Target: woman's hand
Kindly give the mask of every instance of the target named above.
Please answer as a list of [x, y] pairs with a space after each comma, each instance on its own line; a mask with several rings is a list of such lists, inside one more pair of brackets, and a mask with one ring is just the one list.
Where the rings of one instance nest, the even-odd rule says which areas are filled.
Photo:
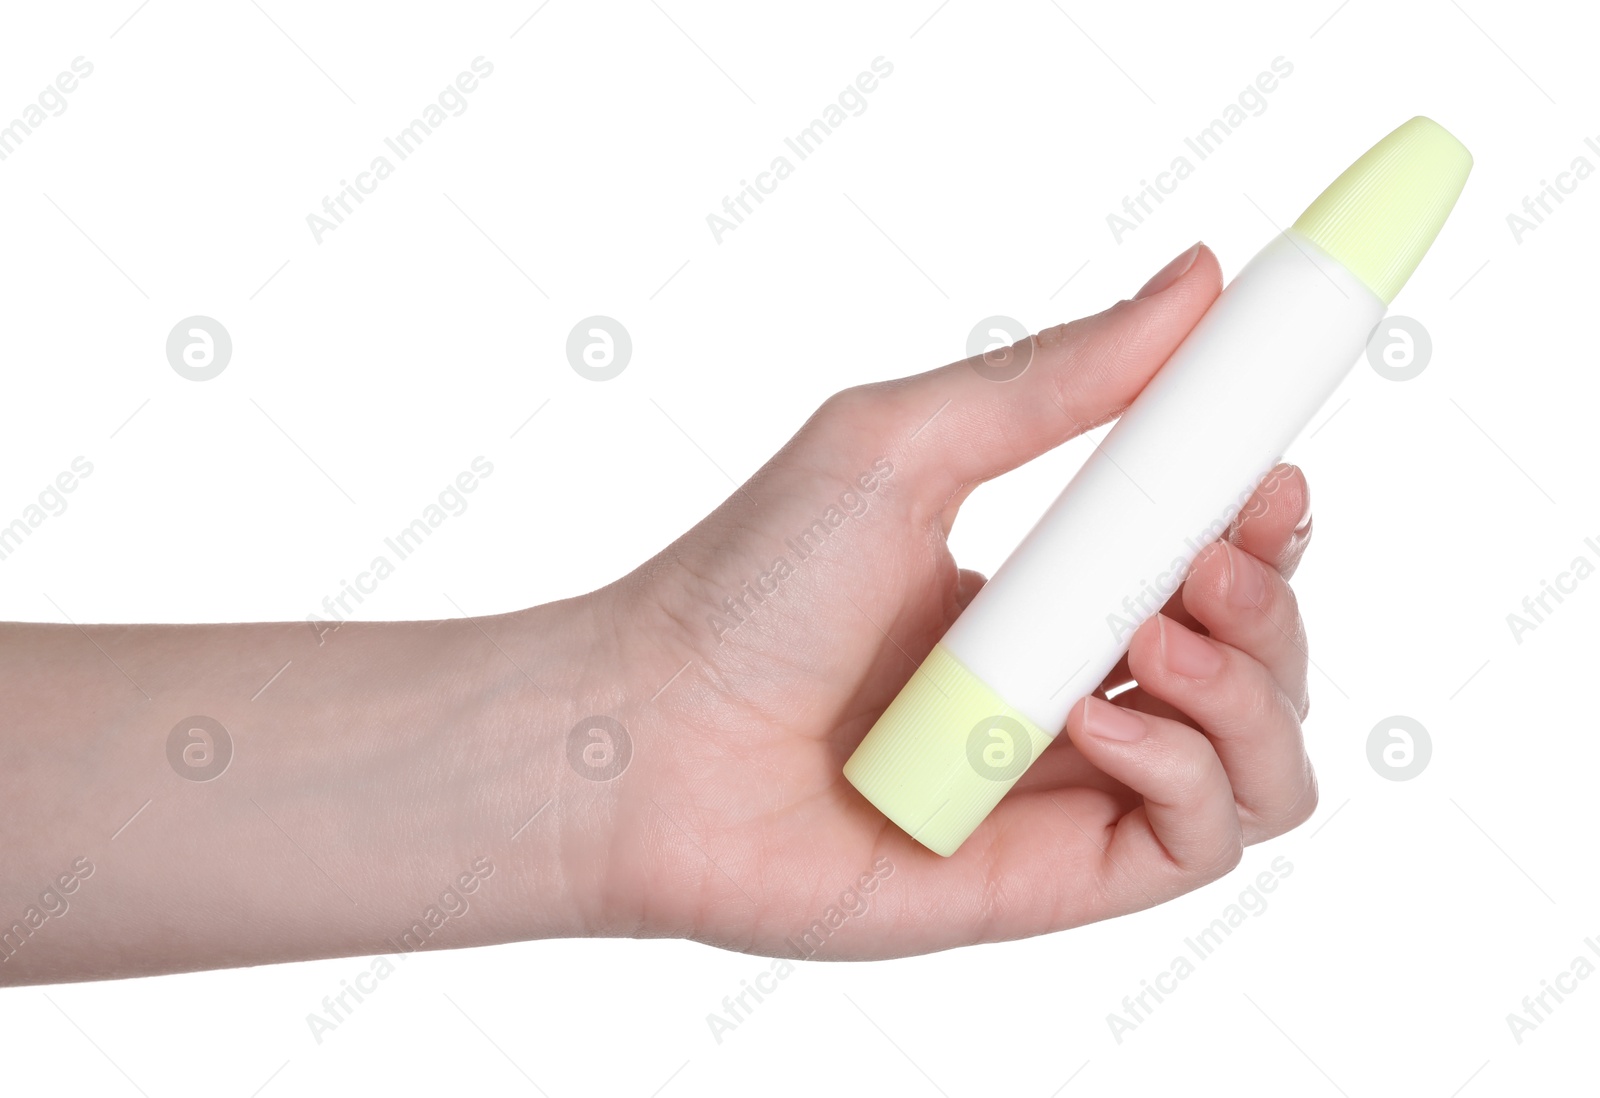
[[[1162, 614], [1144, 624], [1103, 689], [1074, 708], [1062, 734], [951, 859], [932, 854], [891, 824], [841, 777], [844, 761], [984, 580], [953, 561], [945, 540], [972, 488], [1117, 415], [1136, 395], [1217, 296], [1221, 278], [1214, 256], [1199, 244], [1154, 277], [1135, 297], [1097, 315], [1032, 336], [1009, 353], [1028, 363], [1021, 375], [1000, 383], [965, 361], [901, 380], [853, 388], [831, 397], [776, 456], [704, 521], [629, 576], [589, 597], [615, 647], [609, 661], [621, 673], [605, 713], [628, 729], [633, 755], [625, 774], [604, 784], [570, 781], [587, 824], [568, 841], [568, 871], [592, 901], [595, 933], [685, 936], [727, 948], [784, 957], [863, 958], [904, 955], [1067, 928], [1158, 904], [1217, 878], [1238, 864], [1243, 846], [1283, 833], [1312, 814], [1317, 790], [1300, 732], [1307, 705], [1305, 634], [1288, 581], [1310, 537], [1307, 487], [1298, 469], [1281, 465], [1266, 480], [1225, 539], [1208, 548]], [[1104, 691], [1138, 683], [1108, 703]]]
[[681, 936], [776, 957], [874, 958], [1042, 933], [1154, 905], [1229, 871], [1242, 849], [1306, 820], [1316, 795], [1299, 728], [1307, 706], [1303, 631], [1287, 580], [1307, 542], [1306, 487], [1298, 472], [1283, 466], [1264, 484], [1223, 546], [1205, 553], [1166, 612], [1142, 627], [1108, 688], [1137, 681], [1112, 704], [1097, 696], [1074, 708], [1064, 732], [953, 858], [937, 857], [890, 824], [842, 778], [842, 763], [983, 581], [953, 562], [945, 540], [969, 490], [1117, 413], [1133, 398], [1218, 294], [1216, 260], [1197, 246], [1108, 312], [1044, 332], [1015, 349], [1028, 368], [1002, 383], [968, 362], [835, 395], [772, 460], [711, 515], [635, 572], [594, 593], [514, 613], [433, 621], [182, 625], [0, 624], [0, 920], [0, 983], [38, 983], [581, 935]]

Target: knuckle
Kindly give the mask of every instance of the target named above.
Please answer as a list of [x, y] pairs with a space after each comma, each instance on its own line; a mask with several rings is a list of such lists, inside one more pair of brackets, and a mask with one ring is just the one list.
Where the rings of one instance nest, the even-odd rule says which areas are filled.
[[1266, 696], [1262, 700], [1265, 706], [1271, 706], [1263, 710], [1263, 722], [1269, 722], [1267, 726], [1284, 735], [1292, 737], [1296, 740], [1303, 738], [1303, 731], [1299, 714], [1300, 705], [1285, 691], [1269, 678], [1264, 684]]
[[1285, 814], [1282, 831], [1292, 830], [1307, 822], [1314, 814], [1320, 802], [1320, 791], [1315, 772], [1307, 761], [1305, 778], [1296, 801], [1289, 807]]
[[1193, 873], [1199, 883], [1209, 883], [1225, 876], [1236, 868], [1243, 861], [1244, 843], [1239, 828], [1233, 828], [1220, 835], [1208, 855], [1194, 864]]
[[1301, 616], [1299, 598], [1294, 589], [1287, 581], [1281, 581], [1273, 585], [1279, 604], [1281, 615], [1296, 625], [1296, 632], [1303, 633], [1303, 629], [1299, 625]]
[[1292, 706], [1283, 692], [1263, 683], [1252, 683], [1238, 699], [1233, 718], [1224, 727], [1225, 731], [1259, 740], [1277, 736], [1294, 728], [1296, 724], [1292, 714]]
[[809, 441], [835, 456], [850, 454], [860, 456], [880, 443], [885, 431], [898, 432], [908, 420], [909, 408], [904, 388], [890, 381], [863, 384], [842, 389], [828, 396], [811, 416], [802, 431]]
[[1199, 759], [1187, 759], [1174, 764], [1169, 779], [1178, 800], [1187, 805], [1196, 805], [1204, 799], [1204, 794], [1211, 781], [1211, 768]]
[[1301, 693], [1296, 709], [1299, 720], [1303, 723], [1308, 719], [1310, 711], [1311, 701], [1311, 697], [1309, 689], [1303, 689]]
[[870, 418], [882, 408], [887, 399], [885, 387], [879, 383], [869, 383], [850, 387], [836, 392], [829, 396], [818, 409], [817, 418], [832, 422], [843, 421], [848, 423]]
[[1318, 784], [1310, 763], [1306, 760], [1303, 766], [1303, 773], [1296, 782], [1292, 798], [1273, 806], [1272, 811], [1251, 813], [1253, 829], [1257, 841], [1279, 836], [1303, 825], [1314, 815], [1320, 800]]

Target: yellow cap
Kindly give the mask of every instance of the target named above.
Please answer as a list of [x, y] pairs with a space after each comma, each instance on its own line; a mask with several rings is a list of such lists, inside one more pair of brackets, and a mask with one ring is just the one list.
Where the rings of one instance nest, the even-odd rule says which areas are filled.
[[941, 644], [935, 646], [907, 684], [880, 717], [845, 766], [844, 775], [876, 808], [925, 847], [949, 857], [964, 842], [1053, 738], [1006, 703]]
[[1431, 119], [1418, 115], [1398, 127], [1356, 160], [1311, 205], [1292, 226], [1351, 271], [1386, 304], [1390, 303], [1417, 267], [1454, 206], [1473, 164], [1471, 154], [1455, 137]]

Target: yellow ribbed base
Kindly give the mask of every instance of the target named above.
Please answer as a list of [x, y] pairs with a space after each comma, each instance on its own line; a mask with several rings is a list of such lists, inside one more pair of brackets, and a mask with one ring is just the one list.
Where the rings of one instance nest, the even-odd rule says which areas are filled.
[[930, 850], [948, 857], [964, 842], [1053, 738], [1011, 707], [940, 644], [934, 647], [912, 678], [877, 721], [843, 769], [846, 779], [889, 819]]

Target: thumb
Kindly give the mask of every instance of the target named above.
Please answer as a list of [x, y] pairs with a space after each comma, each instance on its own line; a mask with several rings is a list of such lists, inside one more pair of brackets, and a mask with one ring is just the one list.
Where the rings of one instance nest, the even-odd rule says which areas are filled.
[[1117, 415], [1133, 400], [1197, 322], [1221, 290], [1221, 272], [1213, 253], [1198, 243], [1165, 266], [1134, 296], [1100, 313], [1029, 336], [1011, 347], [888, 383], [892, 395], [879, 427], [901, 428], [896, 464], [913, 474], [907, 478], [924, 503], [941, 510], [959, 502], [977, 484], [1000, 475]]

